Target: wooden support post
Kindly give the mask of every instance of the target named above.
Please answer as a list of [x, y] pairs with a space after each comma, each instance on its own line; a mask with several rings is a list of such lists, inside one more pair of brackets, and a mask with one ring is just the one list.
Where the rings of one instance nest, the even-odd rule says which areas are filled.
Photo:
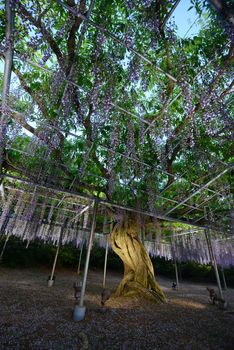
[[4, 252], [6, 248], [6, 246], [10, 236], [11, 235], [7, 234], [3, 247], [0, 255], [0, 261], [1, 263], [4, 253]]
[[85, 315], [86, 308], [84, 306], [84, 300], [86, 288], [88, 271], [89, 267], [89, 263], [91, 250], [94, 236], [96, 225], [96, 221], [98, 205], [98, 201], [96, 198], [94, 202], [93, 214], [91, 230], [89, 238], [88, 246], [87, 250], [85, 266], [81, 292], [80, 298], [79, 305], [76, 305], [74, 310], [73, 317], [74, 321], [80, 321], [84, 319]]
[[13, 39], [14, 27], [15, 7], [14, 3], [10, 0], [5, 0], [5, 17], [6, 21], [5, 38], [8, 45], [7, 49], [4, 55], [5, 60], [4, 65], [3, 91], [2, 92], [2, 104], [1, 102], [2, 111], [0, 117], [0, 173], [2, 173], [2, 168], [4, 160], [4, 154], [6, 143], [6, 135], [8, 122], [9, 118], [8, 113], [9, 105], [8, 107], [11, 78], [12, 69], [13, 61]]
[[[174, 264], [175, 270], [176, 284], [176, 288], [178, 291], [179, 287], [179, 283], [178, 270], [176, 255], [176, 252], [174, 249]], [[173, 227], [171, 228], [172, 232], [171, 245], [172, 243], [172, 239], [175, 243], [175, 239], [174, 237], [175, 235]]]
[[[103, 279], [103, 289], [105, 289], [106, 285], [106, 273], [107, 267], [108, 251], [109, 246], [108, 242], [109, 244], [109, 235], [106, 236], [106, 241], [105, 256], [104, 266]], [[113, 223], [111, 223], [110, 226], [110, 235], [113, 229]]]
[[80, 250], [79, 258], [77, 271], [77, 275], [80, 275], [81, 267], [81, 262], [83, 250], [84, 245], [84, 241], [82, 241], [82, 244]]
[[51, 274], [48, 280], [48, 287], [52, 287], [54, 283], [54, 274], [56, 266], [58, 256], [62, 240], [62, 238], [63, 232], [67, 224], [67, 219], [66, 219], [64, 224], [61, 228], [59, 239], [54, 260], [52, 269]]
[[210, 238], [210, 232], [206, 230], [205, 231], [205, 235], [209, 252], [211, 261], [214, 268], [216, 279], [220, 296], [220, 298], [224, 299], [223, 298], [223, 294], [220, 279], [217, 264], [215, 254], [214, 255], [212, 244]]
[[221, 267], [221, 270], [223, 282], [223, 287], [224, 285], [223, 289], [226, 290], [227, 290], [227, 287], [226, 280], [223, 267]]
[[[7, 233], [5, 241], [0, 255], [0, 263], [2, 259], [6, 248], [6, 246], [10, 236], [10, 233]], [[8, 216], [6, 218], [1, 230], [0, 229], [0, 233], [5, 232], [6, 229], [9, 221], [10, 219], [10, 214], [8, 214]]]
[[176, 285], [177, 289], [179, 289], [179, 283], [178, 272], [178, 268], [176, 258], [174, 261], [175, 270], [176, 280], [177, 287]]

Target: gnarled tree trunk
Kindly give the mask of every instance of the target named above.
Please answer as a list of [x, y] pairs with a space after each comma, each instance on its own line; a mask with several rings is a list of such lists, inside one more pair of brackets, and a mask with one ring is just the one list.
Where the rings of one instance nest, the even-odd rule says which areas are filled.
[[111, 240], [112, 248], [116, 254], [120, 257], [124, 265], [124, 276], [115, 293], [115, 296], [129, 296], [138, 295], [152, 299], [157, 302], [165, 302], [166, 300], [165, 296], [155, 279], [153, 266], [148, 254], [138, 237], [136, 224], [132, 223], [118, 223], [114, 228], [111, 234]]

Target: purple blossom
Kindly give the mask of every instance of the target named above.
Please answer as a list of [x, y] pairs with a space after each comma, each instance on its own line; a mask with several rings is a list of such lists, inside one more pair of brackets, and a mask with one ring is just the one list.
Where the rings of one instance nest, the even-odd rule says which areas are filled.
[[0, 54], [3, 55], [9, 50], [12, 48], [13, 44], [13, 37], [11, 37], [11, 38], [4, 41], [0, 43]]
[[142, 4], [147, 8], [151, 6], [151, 5], [154, 0], [142, 0]]
[[137, 0], [126, 0], [126, 4], [128, 9], [131, 10], [134, 8], [136, 1]]
[[115, 176], [116, 178], [114, 170], [112, 167], [110, 174], [110, 176], [108, 180], [108, 193], [110, 197], [113, 195], [115, 182]]
[[11, 207], [13, 203], [14, 197], [13, 195], [9, 195], [7, 200], [2, 209], [2, 212], [0, 218], [0, 232], [7, 218], [10, 214], [11, 210]]

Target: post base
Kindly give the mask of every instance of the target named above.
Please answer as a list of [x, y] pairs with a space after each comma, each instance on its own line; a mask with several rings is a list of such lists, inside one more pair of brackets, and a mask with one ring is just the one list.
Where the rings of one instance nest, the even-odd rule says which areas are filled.
[[73, 320], [76, 321], [82, 321], [84, 318], [85, 317], [86, 307], [83, 307], [76, 305], [73, 313]]
[[54, 284], [54, 280], [49, 279], [47, 283], [48, 287], [52, 287]]

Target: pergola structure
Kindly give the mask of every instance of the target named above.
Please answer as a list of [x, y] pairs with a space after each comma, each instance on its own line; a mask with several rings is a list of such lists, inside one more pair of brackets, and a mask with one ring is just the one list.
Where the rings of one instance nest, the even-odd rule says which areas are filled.
[[[113, 30], [92, 19], [95, 14], [95, 1], [90, 1], [88, 9], [84, 14], [81, 4], [73, 6], [67, 2], [56, 0], [39, 14], [36, 19], [23, 2], [6, 1], [6, 48], [3, 55], [5, 62], [2, 99], [2, 111], [0, 125], [0, 167], [2, 207], [1, 225], [9, 225], [13, 230], [14, 218], [11, 214], [11, 207], [16, 212], [18, 202], [28, 208], [28, 212], [24, 214], [25, 219], [24, 236], [29, 240], [38, 234], [32, 231], [32, 217], [36, 215], [35, 229], [44, 225], [45, 232], [53, 214], [53, 225], [60, 227], [56, 237], [52, 236], [59, 243], [65, 224], [68, 229], [67, 241], [79, 240], [80, 218], [84, 218], [89, 209], [93, 212], [85, 272], [87, 278], [89, 258], [97, 217], [106, 208], [110, 208], [134, 213], [138, 216], [147, 216], [160, 220], [188, 225], [202, 230], [219, 232], [226, 237], [231, 235], [233, 228], [232, 195], [230, 185], [230, 175], [234, 164], [225, 162], [210, 151], [202, 148], [183, 147], [183, 140], [187, 137], [194, 122], [193, 117], [204, 101], [196, 91], [204, 71], [215, 62], [215, 57], [203, 65], [184, 86], [180, 76], [174, 77], [170, 69], [164, 69], [147, 54], [127, 42]], [[97, 31], [99, 49], [108, 50], [109, 41], [124, 51], [122, 66], [128, 61], [128, 54], [136, 57], [139, 65], [143, 64], [151, 74], [158, 74], [159, 84], [168, 80], [170, 92], [168, 99], [159, 105], [156, 115], [148, 111], [142, 112], [142, 106], [136, 106], [135, 111], [106, 93], [102, 98], [108, 104], [102, 107], [106, 115], [100, 123], [99, 105], [93, 113], [94, 100], [86, 116], [77, 127], [69, 127], [63, 119], [65, 113], [70, 113], [71, 119], [75, 118], [73, 112], [68, 110], [74, 90], [81, 97], [77, 107], [81, 116], [80, 105], [89, 91], [74, 79], [77, 68], [75, 64], [93, 34], [93, 30]], [[52, 50], [50, 63], [40, 62], [14, 48], [14, 19], [15, 5], [18, 12], [35, 26]], [[65, 16], [72, 19], [74, 25], [82, 24], [77, 35], [77, 46], [68, 70], [61, 71], [64, 63], [60, 50], [53, 37], [59, 33], [59, 28], [46, 29], [42, 19], [54, 5]], [[39, 72], [39, 80], [49, 81], [58, 75], [63, 87], [61, 100], [56, 111], [58, 118], [53, 122], [42, 117], [39, 126], [29, 122], [39, 110], [46, 114], [43, 103], [28, 86], [24, 76]], [[167, 117], [173, 107], [187, 95], [188, 101], [185, 110], [187, 114], [186, 127], [168, 125], [168, 135], [162, 137], [160, 145], [160, 161], [154, 163], [150, 157], [141, 156], [144, 151], [143, 139], [148, 138], [148, 143], [156, 143], [158, 122], [162, 120], [164, 124], [171, 124]], [[12, 102], [10, 89], [12, 70], [19, 79], [14, 83], [21, 95], [23, 90], [34, 98], [38, 105], [26, 113], [17, 110]], [[79, 154], [80, 161], [78, 167], [74, 159], [61, 159], [60, 148], [66, 141], [78, 143], [84, 126], [87, 132], [85, 143], [81, 145], [82, 150]], [[8, 126], [10, 121], [21, 130], [26, 130], [33, 135], [29, 144], [25, 146], [12, 144], [7, 138]], [[160, 29], [161, 31], [179, 2], [175, 0], [170, 10], [164, 17]], [[103, 133], [109, 117], [111, 121], [109, 128], [110, 143], [106, 142]], [[119, 146], [118, 140], [123, 133], [127, 134], [127, 148]], [[88, 165], [96, 159], [101, 171], [94, 172]], [[233, 83], [224, 86], [219, 96], [230, 93]], [[232, 45], [226, 57], [226, 66], [233, 57]], [[139, 136], [137, 153], [133, 129], [137, 129]], [[98, 47], [95, 47], [93, 67], [99, 69], [95, 66], [98, 59]], [[123, 127], [116, 130], [117, 118], [124, 119]], [[92, 98], [96, 96], [98, 88], [93, 81]], [[85, 279], [83, 286], [82, 307], [86, 283]], [[179, 165], [180, 159], [184, 160], [185, 168]], [[228, 96], [226, 103], [229, 109], [231, 101]], [[173, 161], [165, 166], [165, 159]], [[31, 54], [35, 59], [37, 49]], [[191, 103], [191, 93], [196, 104]], [[180, 118], [184, 117], [184, 111], [180, 112]], [[87, 225], [87, 221], [82, 227], [83, 232]], [[95, 130], [99, 125], [100, 129], [95, 135]], [[117, 173], [114, 169], [121, 164]], [[131, 85], [131, 91], [138, 87]], [[26, 227], [31, 220], [30, 229]], [[58, 61], [53, 65], [54, 57]], [[99, 73], [94, 73], [97, 80]], [[147, 185], [141, 186], [143, 180]], [[76, 167], [75, 172], [69, 170]], [[58, 214], [55, 219], [56, 207]], [[193, 161], [188, 160], [193, 156]]]

